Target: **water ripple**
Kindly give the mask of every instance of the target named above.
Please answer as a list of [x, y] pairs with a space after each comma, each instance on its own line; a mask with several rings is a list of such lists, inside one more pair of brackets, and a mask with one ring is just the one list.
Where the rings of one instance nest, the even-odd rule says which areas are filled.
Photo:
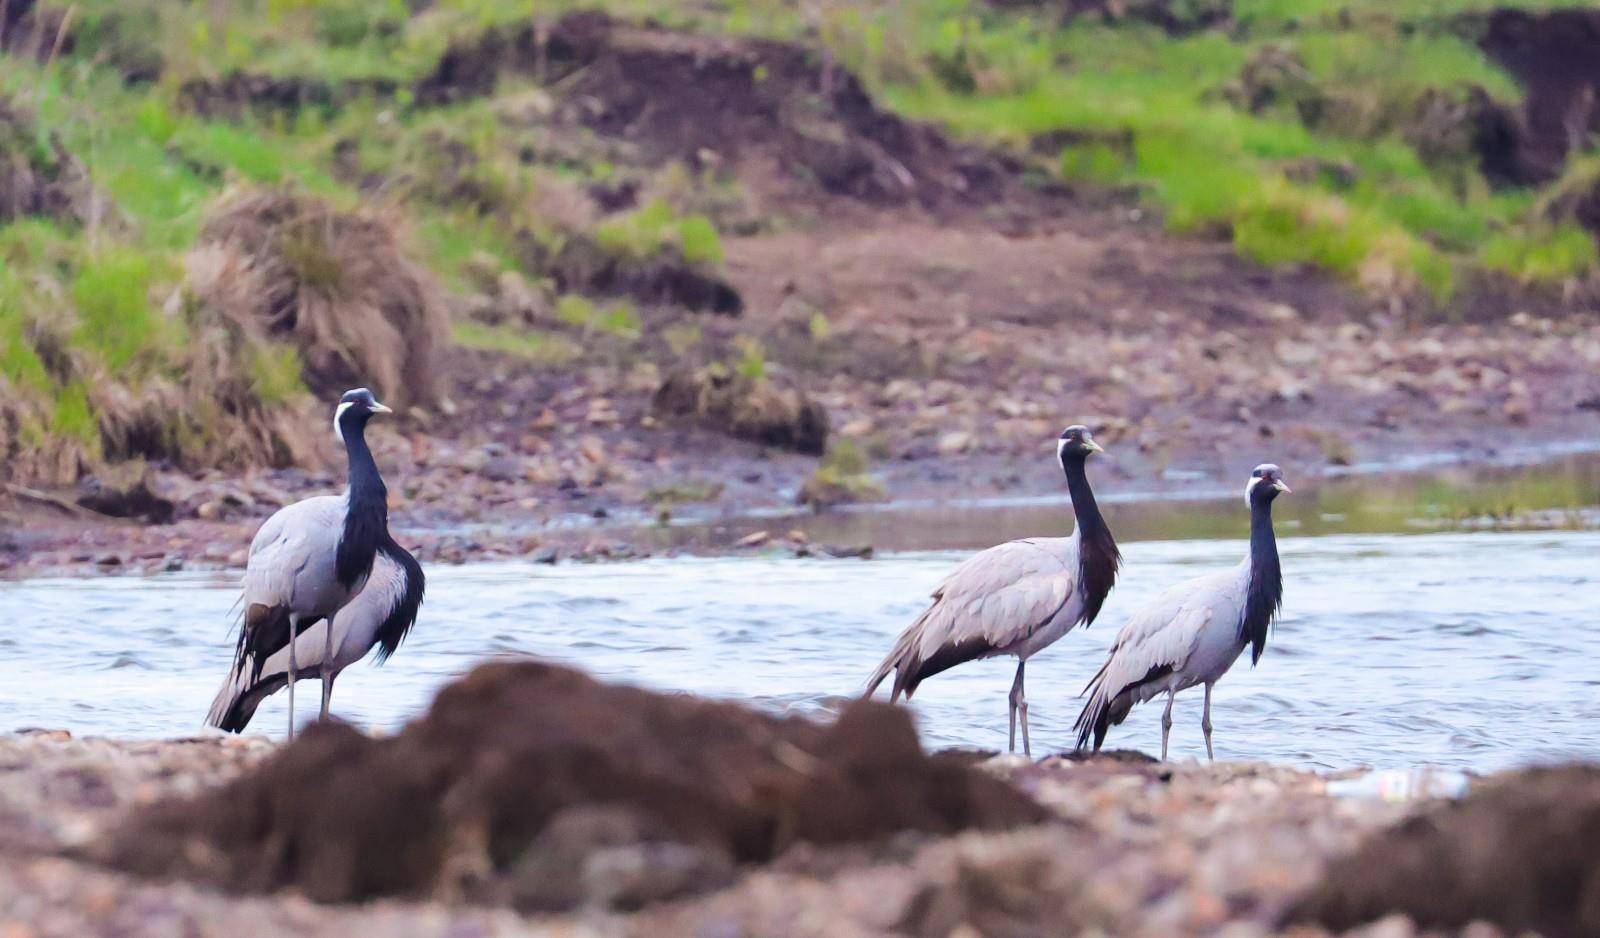
[[[1488, 769], [1555, 758], [1600, 757], [1600, 740], [1589, 730], [1600, 713], [1600, 684], [1590, 664], [1600, 657], [1594, 610], [1600, 607], [1600, 534], [1577, 533], [1284, 537], [1285, 613], [1258, 668], [1244, 659], [1216, 688], [1213, 710], [1218, 758], [1257, 758], [1328, 767], [1433, 763]], [[780, 713], [829, 714], [859, 693], [867, 675], [961, 552], [891, 554], [876, 560], [677, 559], [548, 568], [506, 564], [432, 568], [427, 603], [413, 635], [385, 669], [357, 666], [341, 677], [333, 705], [342, 717], [376, 728], [395, 728], [422, 707], [437, 688], [483, 657], [534, 654], [580, 665], [608, 679], [748, 701]], [[0, 583], [0, 728], [37, 724], [133, 738], [193, 733], [229, 663], [234, 586], [225, 577], [180, 575]], [[1236, 563], [1241, 541], [1144, 542], [1127, 544], [1125, 573], [1094, 628], [1076, 631], [1034, 659], [1027, 672], [1032, 738], [1044, 751], [1069, 747], [1083, 685], [1099, 666], [1120, 622], [1145, 599], [1176, 580]], [[966, 664], [923, 683], [913, 706], [919, 727], [931, 744], [995, 748], [1005, 741], [1010, 660]], [[1178, 697], [1171, 745], [1177, 758], [1204, 754], [1199, 725], [1202, 694], [1196, 689]], [[1153, 750], [1159, 746], [1159, 701], [1136, 708], [1110, 744]], [[282, 733], [283, 694], [263, 704], [252, 730]], [[27, 641], [3, 633], [27, 622]]]

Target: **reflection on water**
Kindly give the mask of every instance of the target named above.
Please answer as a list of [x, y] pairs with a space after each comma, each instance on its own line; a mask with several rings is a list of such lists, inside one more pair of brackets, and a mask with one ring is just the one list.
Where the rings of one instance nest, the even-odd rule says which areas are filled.
[[[1286, 613], [1258, 669], [1241, 665], [1218, 686], [1214, 718], [1218, 758], [1257, 758], [1327, 766], [1432, 763], [1487, 768], [1569, 757], [1600, 758], [1600, 680], [1593, 675], [1600, 637], [1593, 620], [1600, 596], [1600, 533], [1550, 532], [1285, 539]], [[686, 559], [553, 567], [503, 564], [435, 569], [422, 619], [401, 652], [382, 670], [359, 664], [340, 679], [337, 712], [368, 727], [392, 729], [423, 706], [438, 686], [486, 655], [532, 653], [579, 664], [602, 676], [660, 687], [744, 699], [778, 711], [818, 713], [853, 692], [960, 552], [896, 554], [874, 560]], [[80, 733], [164, 737], [195, 732], [232, 649], [225, 631], [235, 586], [227, 577], [169, 575], [144, 579], [46, 580], [0, 585], [0, 604], [29, 613], [0, 646], [0, 727], [63, 726]], [[1141, 599], [1170, 583], [1238, 560], [1242, 540], [1141, 541], [1127, 546], [1127, 572], [1095, 628], [1073, 633], [1038, 657], [1028, 673], [1033, 737], [1040, 750], [1068, 746], [1082, 686], [1094, 672], [1119, 622]], [[968, 664], [924, 683], [914, 708], [931, 744], [1003, 745], [1011, 665], [1002, 660]], [[1190, 693], [1175, 710], [1174, 754], [1183, 758], [1201, 753], [1198, 693]], [[1115, 746], [1157, 747], [1159, 704], [1142, 707], [1110, 738]], [[262, 708], [252, 729], [280, 735], [284, 713], [281, 694]]]
[[[1286, 468], [1295, 495], [1277, 500], [1275, 511], [1283, 534], [1414, 533], [1443, 530], [1600, 528], [1600, 453], [1570, 455], [1534, 466], [1447, 467], [1422, 473], [1400, 471], [1321, 478], [1303, 477]], [[726, 543], [750, 531], [803, 529], [815, 540], [829, 543], [870, 544], [882, 549], [909, 550], [981, 547], [1020, 537], [1064, 533], [1071, 528], [1065, 491], [1061, 495], [1034, 499], [992, 499], [965, 504], [899, 505], [890, 510], [868, 505], [816, 515], [800, 514], [712, 523], [712, 543]], [[1203, 497], [1170, 497], [1133, 490], [1101, 468], [1094, 476], [1097, 496], [1119, 541], [1238, 537], [1247, 523], [1242, 500], [1243, 484], [1221, 487]], [[691, 541], [705, 528], [693, 525], [654, 532], [662, 545]]]

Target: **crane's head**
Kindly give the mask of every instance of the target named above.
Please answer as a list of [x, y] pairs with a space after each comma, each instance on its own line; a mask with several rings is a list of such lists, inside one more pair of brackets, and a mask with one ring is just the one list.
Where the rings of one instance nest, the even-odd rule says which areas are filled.
[[1281, 468], [1275, 464], [1268, 463], [1257, 466], [1253, 471], [1246, 488], [1246, 503], [1252, 506], [1258, 502], [1269, 504], [1281, 493], [1293, 492], [1284, 480]]
[[337, 437], [343, 442], [346, 437], [346, 430], [360, 431], [374, 414], [385, 413], [392, 413], [391, 409], [377, 401], [371, 392], [365, 388], [358, 388], [345, 392], [337, 406], [334, 419], [334, 428]]
[[1089, 429], [1082, 425], [1072, 425], [1062, 431], [1058, 441], [1058, 457], [1064, 461], [1070, 456], [1084, 458], [1093, 453], [1104, 453], [1103, 449], [1093, 440]]

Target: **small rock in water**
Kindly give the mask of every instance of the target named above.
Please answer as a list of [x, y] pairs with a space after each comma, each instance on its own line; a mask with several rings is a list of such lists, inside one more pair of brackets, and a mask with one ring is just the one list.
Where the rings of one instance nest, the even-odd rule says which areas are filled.
[[760, 530], [752, 533], [740, 538], [734, 542], [734, 546], [742, 548], [753, 548], [765, 545], [770, 539], [770, 533], [764, 530]]

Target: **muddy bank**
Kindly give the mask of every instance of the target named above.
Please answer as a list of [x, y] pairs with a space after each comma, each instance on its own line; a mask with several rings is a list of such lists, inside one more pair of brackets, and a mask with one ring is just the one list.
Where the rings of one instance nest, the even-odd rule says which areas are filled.
[[[1048, 822], [1004, 832], [971, 832], [959, 835], [903, 834], [872, 845], [794, 845], [766, 865], [736, 864], [725, 882], [708, 894], [652, 903], [629, 913], [607, 903], [617, 892], [598, 894], [578, 913], [530, 918], [453, 901], [382, 899], [359, 905], [313, 905], [294, 890], [269, 896], [238, 896], [185, 881], [156, 881], [133, 877], [61, 855], [98, 841], [137, 808], [195, 792], [286, 758], [266, 742], [217, 740], [153, 743], [77, 740], [56, 734], [0, 738], [0, 926], [40, 935], [160, 935], [195, 927], [253, 933], [290, 929], [307, 935], [410, 935], [547, 933], [613, 935], [732, 933], [755, 935], [829, 934], [1030, 935], [1045, 929], [1143, 935], [1215, 933], [1273, 935], [1287, 909], [1365, 838], [1429, 807], [1330, 797], [1328, 776], [1251, 764], [1154, 764], [1140, 757], [1076, 762], [1051, 757], [1035, 764], [1005, 756], [980, 763], [980, 770], [1019, 788], [1050, 812]], [[635, 850], [629, 864], [600, 865], [612, 884], [644, 882], [641, 870], [684, 870], [683, 853]], [[1404, 936], [1420, 933], [1409, 921], [1391, 915], [1363, 934]], [[569, 825], [581, 835], [607, 836], [605, 824]], [[1329, 934], [1317, 925], [1298, 925], [1291, 932], [1302, 937]], [[629, 851], [611, 845], [601, 851], [616, 860]], [[1513, 934], [1479, 925], [1473, 935]]]
[[[785, 552], [804, 557], [870, 557], [876, 551], [982, 548], [997, 539], [1068, 530], [1071, 521], [1057, 467], [1033, 452], [1000, 459], [978, 455], [870, 467], [869, 480], [889, 480], [896, 502], [818, 511], [793, 503], [815, 459], [799, 455], [746, 456], [737, 443], [690, 438], [706, 459], [661, 475], [658, 463], [612, 470], [601, 487], [507, 481], [518, 460], [503, 447], [467, 454], [437, 441], [424, 448], [380, 431], [380, 453], [404, 452], [407, 478], [417, 456], [438, 461], [419, 471], [446, 494], [423, 497], [415, 482], [391, 486], [391, 523], [401, 541], [427, 565], [516, 560], [555, 564], [663, 556]], [[0, 494], [0, 577], [136, 575], [243, 568], [248, 544], [267, 514], [300, 498], [339, 491], [344, 479], [333, 471], [288, 470], [198, 479], [159, 472], [100, 487], [97, 479], [65, 493]], [[1466, 440], [1445, 450], [1384, 453], [1344, 478], [1323, 483], [1376, 495], [1381, 511], [1364, 530], [1524, 530], [1596, 527], [1588, 457], [1558, 454], [1592, 451], [1592, 445], [1551, 447], [1537, 436], [1500, 432], [1492, 441]], [[1218, 452], [1192, 471], [1149, 464], [1137, 452], [1120, 448], [1093, 469], [1101, 496], [1116, 499], [1112, 520], [1120, 536], [1139, 539], [1181, 536], [1187, 515], [1216, 516], [1218, 498], [1231, 510], [1237, 481], [1229, 452]], [[1316, 524], [1319, 470], [1287, 461], [1319, 533], [1345, 530], [1338, 523]], [[1428, 486], [1441, 483], [1456, 496], [1432, 505]], [[1503, 487], [1532, 485], [1523, 496]], [[972, 502], [969, 492], [999, 500]], [[1056, 502], [1027, 507], [1040, 496]]]

